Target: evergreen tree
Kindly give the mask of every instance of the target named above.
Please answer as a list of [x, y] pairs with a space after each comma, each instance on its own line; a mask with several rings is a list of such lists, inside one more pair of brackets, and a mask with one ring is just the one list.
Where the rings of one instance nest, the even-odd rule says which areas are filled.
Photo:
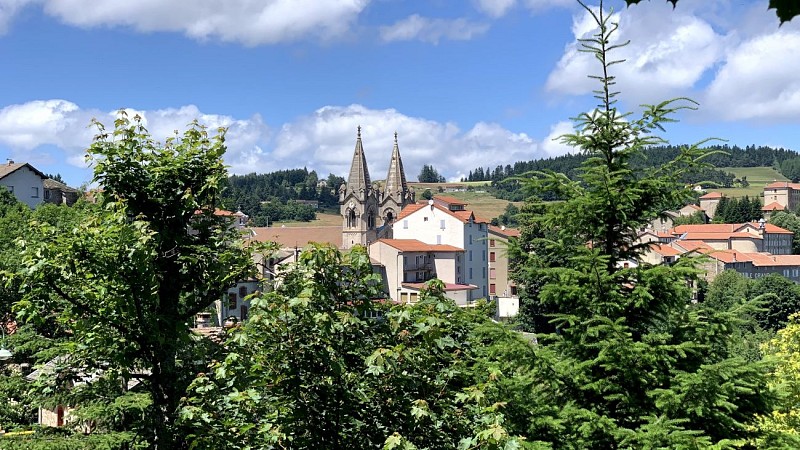
[[556, 265], [538, 271], [542, 284], [538, 301], [552, 311], [551, 322], [557, 331], [540, 337], [540, 357], [548, 360], [552, 373], [549, 379], [559, 431], [554, 448], [606, 449], [611, 448], [728, 448], [735, 439], [748, 439], [754, 414], [768, 410], [763, 368], [731, 356], [727, 343], [739, 320], [732, 313], [715, 311], [691, 303], [691, 285], [698, 273], [688, 258], [672, 266], [624, 266], [641, 255], [644, 246], [634, 244], [639, 229], [669, 205], [687, 200], [691, 194], [680, 181], [681, 174], [699, 165], [702, 154], [697, 145], [682, 148], [676, 159], [661, 167], [636, 171], [631, 162], [646, 146], [664, 142], [653, 134], [679, 110], [693, 108], [693, 103], [680, 99], [646, 107], [640, 119], [621, 112], [615, 106], [614, 78], [608, 69], [618, 62], [609, 58], [615, 26], [601, 6], [599, 10], [585, 7], [600, 29], [592, 38], [582, 40], [583, 50], [594, 54], [600, 64], [599, 108], [576, 118], [576, 132], [561, 139], [587, 156], [576, 182], [561, 174], [542, 174], [529, 183], [538, 189], [554, 189], [567, 200], [550, 208], [541, 221], [544, 229], [553, 229], [555, 235], [544, 244], [545, 251], [565, 255]]

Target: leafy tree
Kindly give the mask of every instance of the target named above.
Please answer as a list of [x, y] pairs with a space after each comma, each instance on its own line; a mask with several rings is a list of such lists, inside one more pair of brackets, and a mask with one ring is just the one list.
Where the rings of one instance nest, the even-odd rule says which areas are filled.
[[556, 191], [566, 201], [548, 208], [542, 228], [555, 230], [555, 236], [543, 245], [564, 256], [558, 266], [541, 269], [543, 284], [537, 299], [552, 311], [551, 322], [557, 331], [540, 337], [539, 357], [547, 360], [552, 371], [555, 418], [562, 428], [554, 448], [728, 448], [734, 440], [748, 438], [754, 414], [768, 410], [763, 368], [731, 356], [726, 343], [739, 320], [730, 312], [716, 312], [691, 302], [690, 282], [698, 275], [690, 259], [681, 259], [676, 265], [624, 267], [625, 262], [638, 259], [644, 246], [634, 244], [638, 230], [670, 205], [686, 201], [691, 195], [680, 181], [681, 174], [698, 165], [703, 153], [696, 145], [682, 148], [677, 158], [661, 167], [635, 171], [631, 162], [646, 146], [664, 142], [653, 134], [677, 111], [694, 106], [680, 99], [645, 107], [641, 117], [623, 113], [615, 107], [614, 77], [608, 71], [617, 62], [609, 58], [610, 38], [617, 26], [610, 22], [601, 4], [599, 12], [586, 7], [600, 29], [593, 37], [582, 41], [584, 51], [593, 53], [600, 64], [597, 110], [578, 115], [575, 133], [563, 137], [562, 141], [586, 155], [576, 182], [562, 174], [542, 173], [528, 183], [540, 189]]
[[673, 226], [685, 225], [696, 224], [706, 224], [706, 214], [702, 211], [698, 211], [688, 216], [683, 216], [674, 218], [673, 222]]
[[433, 199], [433, 194], [431, 190], [430, 189], [426, 189], [421, 195], [422, 199], [429, 200]]
[[[379, 278], [374, 275], [364, 248], [357, 248], [344, 258], [332, 247], [316, 246], [302, 252], [297, 269], [286, 274], [274, 291], [252, 298], [251, 319], [230, 338], [228, 356], [194, 381], [181, 419], [194, 430], [190, 438], [195, 449], [289, 448], [354, 449], [382, 448], [514, 448], [521, 443], [509, 434], [499, 401], [526, 393], [536, 399], [522, 384], [509, 381], [520, 366], [530, 364], [518, 380], [531, 380], [532, 346], [488, 319], [488, 312], [480, 308], [463, 310], [444, 297], [442, 284], [431, 281], [418, 304], [389, 306], [372, 300], [381, 295]], [[538, 404], [529, 398], [521, 410], [527, 420]]]
[[418, 181], [424, 183], [442, 183], [446, 181], [444, 177], [438, 173], [435, 168], [431, 165], [425, 164], [422, 168], [420, 173], [418, 176]]
[[784, 211], [776, 211], [770, 215], [769, 223], [770, 223], [793, 232], [794, 234], [792, 244], [792, 254], [800, 254], [800, 219], [795, 213]]
[[785, 326], [790, 315], [800, 311], [800, 286], [788, 279], [778, 274], [770, 274], [756, 280], [751, 286], [749, 294], [751, 299], [760, 298], [763, 304], [763, 310], [755, 316], [761, 327], [767, 330], [775, 331]]
[[[769, 0], [769, 4], [768, 9], [776, 9], [776, 14], [779, 19], [781, 24], [792, 20], [795, 16], [800, 15], [800, 7], [795, 0]], [[628, 5], [637, 4], [642, 0], [625, 0]], [[677, 5], [678, 0], [667, 0], [675, 6]]]
[[182, 448], [183, 442], [174, 425], [179, 401], [193, 374], [206, 363], [192, 354], [189, 327], [194, 315], [222, 296], [227, 287], [251, 274], [249, 255], [235, 244], [238, 235], [225, 219], [212, 214], [220, 199], [220, 185], [227, 175], [221, 158], [224, 152], [224, 129], [212, 138], [196, 122], [180, 136], [167, 139], [163, 147], [151, 138], [138, 116], [130, 120], [121, 112], [110, 134], [98, 123], [99, 134], [88, 151], [95, 168], [94, 182], [103, 188], [100, 211], [65, 233], [44, 222], [34, 224], [31, 235], [23, 241], [21, 276], [25, 298], [16, 305], [19, 317], [36, 324], [56, 313], [60, 322], [70, 324], [74, 342], [69, 362], [83, 370], [101, 369], [125, 379], [139, 377], [151, 399], [144, 428], [153, 433], [151, 446], [160, 449]]

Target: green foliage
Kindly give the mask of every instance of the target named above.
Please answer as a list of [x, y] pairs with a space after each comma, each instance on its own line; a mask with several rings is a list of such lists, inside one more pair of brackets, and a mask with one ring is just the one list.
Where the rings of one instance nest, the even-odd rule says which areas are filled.
[[763, 310], [756, 315], [756, 319], [761, 327], [766, 330], [776, 331], [786, 325], [789, 316], [800, 311], [800, 286], [784, 277], [778, 274], [770, 274], [754, 281], [750, 287], [749, 295], [752, 300], [757, 298], [762, 302]]
[[426, 189], [421, 195], [422, 199], [428, 200], [432, 200], [433, 198], [433, 194], [430, 189]]
[[715, 211], [713, 223], [740, 223], [756, 221], [762, 218], [761, 201], [757, 198], [750, 199], [748, 195], [740, 199], [723, 197], [720, 201]]
[[800, 254], [800, 219], [795, 213], [784, 211], [775, 211], [770, 216], [769, 223], [770, 223], [793, 232], [794, 234], [792, 244], [792, 254]]
[[600, 10], [586, 7], [600, 30], [580, 44], [600, 62], [602, 71], [591, 77], [601, 82], [597, 92], [598, 109], [577, 116], [575, 133], [561, 139], [586, 157], [574, 181], [565, 175], [542, 171], [526, 184], [540, 191], [554, 193], [566, 201], [546, 207], [546, 216], [534, 220], [540, 236], [531, 248], [559, 258], [545, 261], [538, 269], [542, 281], [536, 299], [549, 313], [554, 332], [541, 336], [538, 354], [551, 370], [549, 392], [556, 410], [553, 421], [561, 426], [553, 448], [731, 448], [749, 437], [754, 414], [769, 410], [763, 367], [732, 356], [728, 350], [731, 333], [740, 321], [732, 312], [718, 312], [691, 303], [692, 285], [698, 274], [689, 258], [672, 265], [623, 268], [624, 262], [639, 260], [644, 246], [634, 244], [639, 229], [671, 205], [682, 204], [693, 195], [684, 186], [682, 175], [700, 166], [704, 152], [696, 145], [681, 148], [676, 158], [658, 167], [637, 170], [633, 164], [647, 146], [665, 143], [655, 135], [677, 110], [692, 109], [695, 104], [683, 98], [645, 107], [640, 117], [620, 112], [615, 105], [614, 77], [609, 70], [622, 61], [610, 60], [611, 36], [616, 29], [600, 4]]
[[702, 224], [706, 223], [706, 214], [702, 211], [698, 211], [688, 216], [684, 216], [673, 218], [673, 226], [685, 225], [698, 224]]
[[167, 449], [182, 445], [174, 427], [179, 399], [199, 366], [204, 366], [203, 353], [197, 353], [187, 327], [194, 315], [222, 296], [227, 287], [248, 276], [253, 269], [247, 252], [235, 244], [239, 236], [225, 219], [212, 214], [220, 199], [220, 185], [227, 176], [222, 160], [224, 150], [224, 129], [212, 138], [196, 123], [180, 136], [169, 138], [164, 145], [157, 144], [148, 134], [138, 116], [131, 121], [122, 112], [110, 134], [98, 123], [99, 133], [89, 150], [95, 169], [94, 181], [104, 189], [98, 211], [65, 232], [44, 220], [34, 223], [30, 235], [20, 240], [22, 268], [19, 273], [25, 297], [15, 305], [20, 319], [40, 324], [52, 317], [70, 327], [73, 343], [68, 361], [75, 371], [101, 370], [124, 380], [141, 373], [144, 391], [150, 395], [151, 404], [141, 426], [154, 434], [152, 445]]
[[418, 177], [418, 181], [424, 183], [443, 183], [446, 181], [444, 177], [438, 173], [438, 171], [431, 165], [425, 164], [422, 168]]
[[[523, 398], [522, 385], [505, 380], [515, 379], [515, 369], [535, 388], [531, 373], [532, 348], [518, 336], [489, 321], [486, 312], [478, 308], [465, 311], [444, 297], [440, 282], [430, 282], [418, 304], [391, 306], [373, 301], [380, 295], [379, 279], [372, 272], [367, 253], [361, 248], [354, 249], [345, 259], [332, 247], [314, 246], [301, 254], [297, 269], [285, 274], [274, 291], [252, 299], [251, 319], [232, 335], [228, 343], [229, 354], [194, 381], [181, 414], [184, 425], [194, 431], [190, 436], [194, 448], [323, 448], [511, 448], [522, 443], [510, 435], [501, 402], [509, 391]], [[518, 430], [527, 426], [526, 421], [519, 421]]]

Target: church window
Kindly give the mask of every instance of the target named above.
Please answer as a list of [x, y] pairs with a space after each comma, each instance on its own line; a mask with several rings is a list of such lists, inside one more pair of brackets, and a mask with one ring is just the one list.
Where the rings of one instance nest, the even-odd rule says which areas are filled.
[[352, 228], [356, 227], [356, 214], [354, 210], [349, 210], [349, 212], [347, 218], [347, 227]]
[[375, 214], [372, 212], [371, 211], [368, 215], [368, 228], [371, 229], [375, 228]]

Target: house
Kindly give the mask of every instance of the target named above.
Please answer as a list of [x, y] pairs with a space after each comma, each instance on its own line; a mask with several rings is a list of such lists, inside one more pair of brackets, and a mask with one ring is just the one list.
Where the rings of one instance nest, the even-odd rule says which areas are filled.
[[444, 244], [428, 244], [416, 239], [380, 239], [370, 244], [369, 249], [370, 258], [379, 262], [383, 268], [390, 298], [395, 302], [406, 303], [415, 303], [419, 298], [419, 293], [427, 281], [436, 278], [444, 282], [446, 296], [462, 306], [469, 304], [471, 291], [478, 289], [475, 285], [465, 284], [463, 280], [464, 260], [464, 249]]
[[713, 219], [716, 209], [724, 195], [719, 192], [710, 192], [700, 197], [699, 198], [699, 207], [704, 211], [706, 215], [709, 219]]
[[764, 198], [764, 205], [770, 205], [776, 203], [786, 210], [795, 211], [800, 205], [800, 183], [782, 182], [776, 182], [778, 181], [765, 185], [763, 194]]
[[701, 241], [718, 250], [736, 250], [749, 253], [762, 252], [773, 254], [791, 254], [793, 233], [790, 231], [766, 222], [762, 221], [739, 224], [709, 224], [681, 225], [668, 230], [672, 237], [668, 242], [676, 240], [685, 241]]
[[32, 208], [43, 202], [44, 198], [44, 186], [43, 182], [49, 178], [46, 175], [28, 163], [19, 163], [9, 160], [7, 163], [0, 165], [0, 186], [3, 186], [16, 196], [18, 200]]
[[79, 199], [79, 191], [53, 179], [45, 179], [43, 182], [44, 198], [44, 202], [49, 203], [71, 206]]
[[520, 231], [489, 225], [487, 245], [488, 249], [488, 288], [489, 298], [496, 302], [496, 315], [498, 319], [506, 319], [517, 315], [519, 308], [519, 301], [517, 285], [509, 276], [509, 259], [508, 248], [511, 240], [519, 238]]
[[777, 211], [787, 211], [787, 207], [778, 202], [774, 201], [762, 207], [762, 212], [764, 220], [768, 221], [773, 213]]
[[428, 244], [443, 245], [450, 245], [464, 250], [463, 273], [459, 283], [477, 286], [476, 290], [470, 292], [467, 299], [471, 302], [480, 298], [488, 298], [488, 250], [487, 246], [489, 221], [477, 217], [470, 211], [465, 208], [466, 204], [450, 197], [436, 197], [426, 203], [417, 203], [405, 206], [392, 227], [394, 239], [417, 239]]

